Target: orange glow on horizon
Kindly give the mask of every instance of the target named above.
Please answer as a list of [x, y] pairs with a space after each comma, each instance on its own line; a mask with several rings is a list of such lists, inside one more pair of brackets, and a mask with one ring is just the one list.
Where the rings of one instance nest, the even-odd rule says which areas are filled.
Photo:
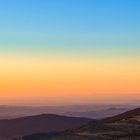
[[129, 95], [133, 93], [139, 97], [140, 89], [139, 82], [140, 84], [140, 67], [135, 60], [127, 59], [112, 59], [104, 59], [106, 60], [96, 58], [84, 60], [76, 58], [74, 60], [70, 58], [63, 59], [55, 58], [51, 59], [50, 57], [36, 58], [27, 58], [17, 57], [6, 57], [6, 59], [1, 59], [0, 63], [1, 65], [0, 72], [1, 70], [0, 77], [1, 78], [0, 83], [1, 87], [0, 88], [1, 97], [15, 98], [30, 97], [44, 97], [48, 98], [53, 97], [67, 97], [72, 96], [76, 98], [81, 97], [86, 95], [92, 97], [96, 99], [98, 95], [105, 97], [121, 97], [124, 95]]

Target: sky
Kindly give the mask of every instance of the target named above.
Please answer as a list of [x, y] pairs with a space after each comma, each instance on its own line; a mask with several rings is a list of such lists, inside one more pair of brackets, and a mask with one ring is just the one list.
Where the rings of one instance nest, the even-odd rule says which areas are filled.
[[80, 104], [105, 103], [123, 103], [140, 100], [140, 17], [139, 19], [140, 11], [140, 0], [19, 0], [1, 0], [0, 3], [0, 100], [1, 104], [44, 105]]

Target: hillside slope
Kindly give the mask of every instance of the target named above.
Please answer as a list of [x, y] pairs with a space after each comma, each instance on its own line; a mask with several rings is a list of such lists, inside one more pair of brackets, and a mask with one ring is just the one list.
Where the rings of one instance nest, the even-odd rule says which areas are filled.
[[140, 140], [140, 108], [136, 108], [138, 109], [131, 110], [127, 112], [111, 117], [96, 121], [92, 121], [84, 125], [82, 125], [78, 127], [71, 129], [67, 130], [67, 132], [74, 133], [86, 136], [90, 135], [94, 136], [98, 136], [101, 137], [106, 140], [107, 139], [128, 140], [128, 139], [135, 140]]
[[123, 120], [129, 120], [134, 118], [138, 116], [140, 116], [140, 108], [136, 108], [136, 109], [128, 111], [124, 113], [111, 117], [110, 117], [100, 120], [105, 123], [110, 123], [117, 122]]

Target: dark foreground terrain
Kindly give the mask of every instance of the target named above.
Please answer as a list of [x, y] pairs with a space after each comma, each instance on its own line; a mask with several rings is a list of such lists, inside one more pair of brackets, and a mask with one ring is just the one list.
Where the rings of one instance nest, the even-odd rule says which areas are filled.
[[96, 137], [90, 136], [82, 136], [77, 134], [73, 134], [64, 132], [49, 132], [51, 133], [43, 134], [36, 134], [23, 137], [22, 140], [101, 140], [101, 139]]
[[36, 134], [25, 136], [18, 139], [21, 140], [140, 140], [140, 108], [137, 108], [137, 109], [126, 112], [122, 114], [107, 118], [95, 121], [96, 120], [91, 121], [88, 123], [84, 125], [79, 126], [72, 129], [69, 129], [63, 132], [53, 132], [42, 134]]

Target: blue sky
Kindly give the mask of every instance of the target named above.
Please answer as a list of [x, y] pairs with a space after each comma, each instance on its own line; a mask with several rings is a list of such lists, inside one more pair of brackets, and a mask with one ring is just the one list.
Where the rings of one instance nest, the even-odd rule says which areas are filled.
[[40, 46], [44, 46], [48, 47], [54, 46], [58, 47], [62, 46], [67, 47], [85, 47], [95, 48], [99, 46], [104, 47], [110, 46], [111, 47], [126, 47], [139, 48], [140, 46], [139, 35], [140, 37], [140, 17], [139, 19], [140, 11], [140, 0], [19, 0], [0, 0], [0, 16], [1, 20], [0, 25], [0, 43], [3, 44], [18, 44], [19, 47], [24, 45], [19, 44], [30, 44], [28, 45], [40, 44]]

